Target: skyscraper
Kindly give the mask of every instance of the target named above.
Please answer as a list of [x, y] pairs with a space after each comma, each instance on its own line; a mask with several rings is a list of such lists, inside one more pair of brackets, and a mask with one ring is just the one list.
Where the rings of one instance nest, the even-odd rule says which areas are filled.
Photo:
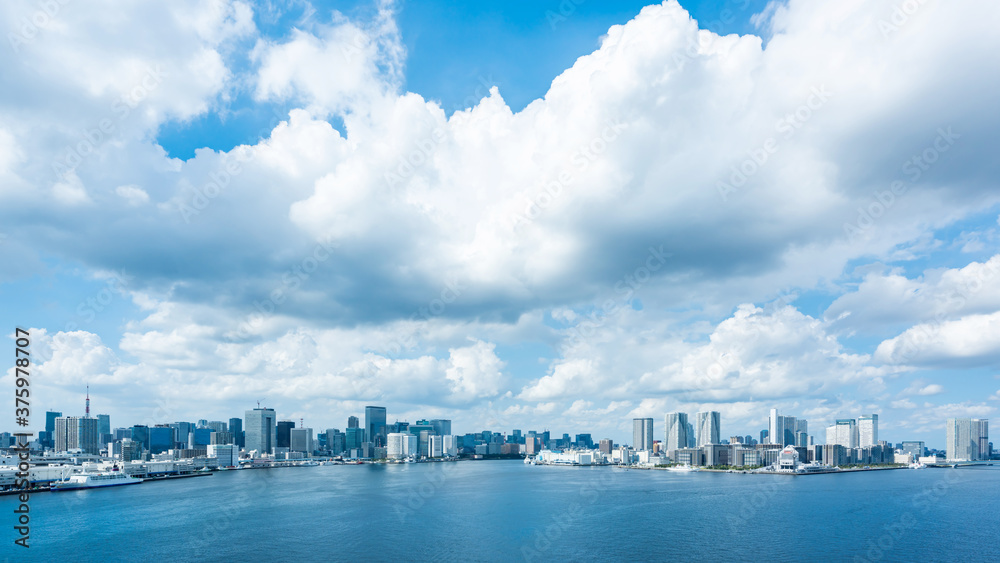
[[429, 422], [439, 436], [451, 435], [451, 420], [445, 419], [433, 419]]
[[386, 408], [375, 406], [365, 406], [365, 428], [368, 439], [376, 447], [385, 447], [387, 436], [386, 425]]
[[290, 448], [290, 433], [293, 428], [295, 428], [295, 422], [286, 420], [284, 421], [278, 421], [276, 424], [276, 447], [283, 448]]
[[98, 420], [94, 418], [64, 417], [56, 417], [55, 422], [55, 443], [54, 450], [59, 451], [67, 451], [75, 449], [79, 449], [86, 453], [95, 455], [99, 454], [100, 450], [98, 427]]
[[688, 447], [688, 422], [686, 413], [668, 413], [665, 418], [666, 433], [665, 438], [666, 450], [671, 451]]
[[243, 423], [242, 419], [236, 418], [229, 418], [229, 429], [233, 436], [234, 443], [241, 448], [245, 446], [243, 431]]
[[354, 416], [349, 416], [348, 419], [347, 427], [350, 428], [358, 428], [359, 426], [359, 421], [358, 417]]
[[711, 444], [720, 444], [721, 415], [718, 411], [707, 411], [696, 413], [697, 431], [697, 441], [696, 445], [699, 447]]
[[272, 454], [276, 443], [276, 418], [274, 409], [264, 408], [256, 408], [245, 412], [245, 449], [250, 450], [255, 450], [260, 454]]
[[651, 451], [653, 446], [653, 418], [633, 418], [633, 447], [638, 451]]
[[984, 459], [989, 451], [988, 428], [988, 420], [984, 419], [952, 418], [946, 421], [946, 447], [948, 459], [956, 461], [975, 461]]
[[313, 428], [297, 428], [290, 430], [290, 451], [301, 452], [308, 454], [311, 454], [313, 450]]
[[858, 447], [868, 447], [878, 445], [878, 414], [872, 414], [870, 415], [863, 415], [858, 418], [858, 432], [859, 436]]
[[826, 434], [826, 441], [827, 445], [840, 445], [848, 449], [858, 448], [859, 434], [856, 419], [837, 419], [834, 425], [827, 427]]

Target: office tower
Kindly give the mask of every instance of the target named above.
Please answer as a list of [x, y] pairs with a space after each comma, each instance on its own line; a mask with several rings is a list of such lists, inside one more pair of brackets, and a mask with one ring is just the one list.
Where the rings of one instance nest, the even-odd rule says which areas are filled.
[[293, 428], [295, 428], [295, 422], [286, 420], [284, 421], [280, 421], [276, 423], [276, 447], [283, 448], [290, 448], [290, 433]]
[[796, 432], [796, 438], [794, 444], [797, 447], [809, 447], [809, 435], [805, 432]]
[[870, 447], [878, 444], [878, 414], [872, 414], [870, 415], [863, 415], [859, 417], [857, 422], [859, 437], [858, 447]]
[[591, 435], [592, 434], [587, 433], [583, 434], [577, 434], [575, 437], [575, 442], [579, 448], [593, 449], [594, 445]]
[[208, 423], [207, 419], [199, 419], [197, 423], [197, 424], [196, 428], [207, 428]]
[[946, 420], [946, 448], [948, 460], [959, 461], [975, 461], [985, 459], [990, 450], [988, 438], [988, 421], [984, 419], [952, 418]]
[[110, 416], [106, 414], [97, 414], [98, 426], [98, 432], [101, 434], [111, 434]]
[[440, 435], [430, 435], [428, 441], [428, 457], [435, 458], [443, 457], [444, 453], [444, 437]]
[[131, 434], [130, 438], [135, 442], [140, 443], [145, 450], [150, 450], [150, 445], [149, 428], [144, 425], [136, 425], [131, 428]]
[[362, 443], [366, 441], [365, 436], [365, 432], [363, 428], [355, 427], [350, 427], [346, 429], [345, 438], [345, 448], [348, 452], [353, 449], [360, 448]]
[[524, 442], [521, 429], [513, 429], [512, 434], [514, 443], [523, 444]]
[[387, 436], [387, 459], [400, 459], [405, 456], [404, 449], [404, 444], [407, 434], [399, 433], [389, 433]]
[[804, 419], [794, 418], [796, 417], [791, 417], [794, 421], [794, 431], [796, 435], [799, 433], [804, 433], [808, 434], [808, 421]]
[[45, 431], [55, 433], [55, 422], [56, 418], [62, 417], [62, 413], [54, 411], [47, 411], [46, 414], [46, 422]]
[[226, 431], [220, 432], [212, 431], [210, 435], [209, 445], [234, 445], [234, 438], [231, 432]]
[[174, 448], [175, 437], [174, 436], [174, 429], [168, 425], [158, 425], [146, 429], [149, 443], [148, 451], [152, 454], [162, 453]]
[[978, 460], [988, 460], [992, 453], [992, 447], [989, 440], [988, 431], [988, 419], [972, 419], [972, 433], [974, 437], [978, 438], [977, 448]]
[[210, 428], [206, 427], [201, 428], [195, 428], [189, 436], [190, 440], [189, 448], [192, 449], [197, 448], [200, 446], [206, 446], [211, 444], [211, 435], [214, 431]]
[[348, 419], [347, 427], [350, 428], [358, 428], [359, 426], [359, 421], [358, 417], [354, 416], [349, 416]]
[[601, 439], [599, 442], [599, 448], [600, 452], [607, 455], [611, 455], [613, 447], [613, 441], [610, 439]]
[[853, 449], [858, 447], [859, 437], [857, 423], [855, 419], [837, 419], [834, 425], [827, 427], [826, 434], [827, 434], [826, 441], [828, 445], [833, 444], [840, 445], [847, 449]]
[[794, 445], [796, 441], [796, 434], [799, 430], [807, 432], [807, 424], [805, 420], [800, 424], [795, 417], [781, 416], [776, 409], [771, 409], [769, 419], [769, 426], [767, 437], [768, 443], [783, 445]]
[[220, 421], [208, 421], [205, 427], [210, 429], [216, 432], [227, 432], [228, 430], [226, 422]]
[[190, 422], [175, 422], [168, 425], [174, 429], [174, 436], [175, 444], [174, 448], [179, 449], [183, 449], [188, 448], [190, 435], [195, 429], [195, 425]]
[[453, 457], [457, 456], [458, 450], [458, 441], [456, 436], [452, 435], [444, 435], [443, 438], [443, 452], [445, 456]]
[[339, 429], [327, 429], [326, 433], [327, 435], [327, 448], [332, 455], [338, 455], [344, 452], [346, 448], [345, 434], [339, 431]]
[[665, 418], [665, 424], [666, 430], [664, 443], [667, 451], [671, 452], [678, 449], [683, 449], [688, 447], [688, 422], [686, 413], [668, 413]]
[[290, 451], [308, 453], [306, 454], [312, 453], [313, 449], [312, 445], [313, 439], [313, 430], [309, 428], [290, 429]]
[[633, 418], [633, 447], [638, 451], [648, 451], [652, 450], [653, 438], [653, 418]]
[[697, 439], [696, 446], [700, 447], [705, 445], [720, 444], [720, 437], [721, 415], [718, 411], [707, 411], [696, 413], [697, 429]]
[[769, 438], [769, 429], [765, 429], [760, 431], [760, 439], [759, 443], [762, 444], [768, 444], [770, 443]]
[[375, 406], [365, 406], [365, 428], [368, 439], [376, 447], [384, 447], [386, 440], [386, 408]]
[[925, 443], [922, 441], [902, 441], [900, 449], [903, 453], [913, 455], [914, 460], [925, 455]]
[[435, 433], [440, 436], [451, 435], [451, 420], [443, 419], [430, 419], [430, 424], [434, 429]]
[[260, 454], [272, 454], [276, 443], [276, 418], [274, 409], [264, 408], [257, 408], [246, 411], [244, 421], [245, 447], [248, 451], [255, 450]]
[[243, 431], [243, 423], [242, 419], [236, 418], [230, 418], [228, 423], [230, 431], [233, 435], [234, 444], [242, 448], [245, 446]]

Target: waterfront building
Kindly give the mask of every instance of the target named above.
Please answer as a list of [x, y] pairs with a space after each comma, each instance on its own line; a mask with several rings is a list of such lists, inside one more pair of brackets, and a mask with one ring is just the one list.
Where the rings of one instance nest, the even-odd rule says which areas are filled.
[[671, 459], [674, 463], [693, 466], [700, 466], [704, 465], [704, 450], [701, 448], [679, 448], [671, 452]]
[[443, 441], [443, 436], [435, 435], [431, 435], [428, 439], [428, 457], [435, 458], [444, 456]]
[[[458, 441], [456, 436], [452, 435], [445, 435], [443, 438], [443, 451], [445, 456], [454, 457], [458, 455]], [[513, 452], [517, 454], [520, 450], [520, 445], [516, 442], [511, 445], [516, 445], [517, 449]]]
[[408, 434], [398, 433], [389, 433], [387, 436], [387, 459], [401, 459], [405, 457], [404, 448], [404, 441]]
[[633, 447], [638, 451], [648, 451], [652, 449], [653, 439], [653, 418], [633, 418]]
[[310, 455], [313, 451], [313, 428], [298, 428], [290, 430], [290, 442], [289, 451], [294, 452], [301, 452]]
[[268, 408], [258, 408], [246, 411], [244, 419], [246, 450], [255, 450], [260, 454], [272, 454], [276, 445], [276, 421], [275, 410]]
[[783, 472], [794, 473], [799, 465], [799, 453], [793, 446], [788, 446], [781, 450], [778, 456], [776, 471]]
[[688, 436], [688, 428], [689, 426], [686, 413], [670, 413], [665, 416], [665, 449], [669, 452], [687, 447], [689, 443]]
[[345, 436], [345, 448], [348, 450], [362, 448], [361, 444], [366, 443], [365, 429], [357, 427], [350, 427], [346, 429]]
[[229, 431], [231, 432], [233, 436], [234, 444], [241, 448], [245, 446], [243, 431], [243, 421], [239, 418], [230, 418], [228, 422]]
[[902, 453], [911, 455], [915, 461], [916, 460], [925, 455], [926, 448], [925, 446], [925, 442], [921, 441], [902, 441], [900, 449]]
[[951, 461], [976, 461], [984, 459], [989, 455], [988, 426], [988, 421], [983, 419], [951, 418], [946, 420], [946, 443], [947, 459]]
[[703, 456], [704, 462], [706, 466], [715, 466], [730, 465], [730, 446], [721, 444], [707, 444], [702, 446]]
[[826, 444], [822, 446], [822, 461], [825, 465], [834, 466], [846, 465], [849, 461], [849, 458], [847, 454], [847, 448], [839, 444]]
[[386, 408], [375, 406], [365, 406], [365, 428], [368, 439], [375, 447], [384, 447], [386, 442]]
[[857, 447], [861, 448], [874, 446], [878, 444], [878, 414], [872, 414], [870, 415], [863, 415], [859, 417], [857, 422], [858, 428], [859, 439]]
[[291, 431], [295, 426], [295, 421], [284, 420], [276, 422], [276, 447], [285, 448], [290, 448], [290, 443]]
[[208, 457], [215, 457], [219, 467], [234, 467], [238, 465], [239, 461], [238, 448], [232, 444], [209, 444], [206, 451]]
[[600, 452], [606, 455], [610, 455], [613, 449], [613, 441], [610, 439], [601, 439], [599, 442], [599, 448]]
[[842, 446], [847, 449], [852, 450], [858, 447], [859, 439], [859, 435], [857, 423], [856, 419], [837, 419], [834, 425], [827, 427], [826, 434], [826, 444], [837, 444]]
[[696, 445], [700, 447], [713, 444], [720, 444], [720, 438], [721, 414], [717, 411], [709, 411], [705, 412], [699, 412], [696, 414], [697, 428], [697, 440]]

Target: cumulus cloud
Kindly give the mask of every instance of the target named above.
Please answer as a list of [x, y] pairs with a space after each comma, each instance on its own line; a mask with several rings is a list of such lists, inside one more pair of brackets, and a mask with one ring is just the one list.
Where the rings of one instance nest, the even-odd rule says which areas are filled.
[[[53, 335], [52, 369], [101, 381], [121, 381], [128, 373], [157, 379], [159, 392], [181, 408], [182, 393], [245, 404], [253, 397], [308, 406], [316, 412], [366, 400], [407, 401], [447, 412], [488, 402], [495, 413], [541, 420], [561, 412], [577, 420], [713, 405], [750, 425], [760, 421], [750, 410], [771, 401], [826, 417], [854, 405], [852, 392], [893, 398], [892, 375], [916, 366], [995, 364], [998, 258], [909, 275], [891, 267], [869, 273], [855, 290], [843, 278], [848, 264], [908, 261], [939, 247], [933, 233], [1000, 203], [993, 181], [999, 171], [991, 143], [1000, 120], [993, 97], [1000, 80], [990, 64], [957, 64], [1000, 49], [991, 23], [1000, 7], [967, 1], [923, 4], [904, 26], [884, 28], [895, 4], [890, 0], [774, 3], [756, 22], [769, 37], [720, 35], [704, 30], [673, 0], [646, 7], [634, 20], [610, 28], [598, 47], [553, 79], [545, 96], [514, 113], [497, 88], [469, 109], [452, 113], [403, 87], [405, 53], [390, 2], [380, 2], [372, 18], [313, 17], [278, 39], [260, 33], [250, 4], [236, 2], [115, 5], [113, 10], [63, 10], [36, 37], [0, 54], [12, 88], [0, 97], [0, 215], [7, 230], [32, 226], [31, 240], [10, 236], [1, 251], [26, 258], [14, 277], [44, 274], [49, 257], [92, 271], [128, 271], [135, 279], [128, 289], [138, 309], [119, 336], [66, 332]], [[161, 128], [226, 111], [244, 88], [258, 104], [289, 106], [262, 133], [231, 150], [202, 148], [187, 160], [172, 158], [155, 142]], [[503, 350], [527, 342], [547, 348], [538, 372], [509, 373]], [[814, 291], [840, 296], [821, 318], [806, 306], [757, 307], [780, 296]], [[837, 338], [867, 329], [896, 333], [870, 356]], [[35, 7], [9, 3], [0, 8], [4, 21], [19, 21]], [[935, 396], [942, 386], [928, 380], [915, 395]], [[79, 383], [68, 375], [54, 375], [61, 386]]]

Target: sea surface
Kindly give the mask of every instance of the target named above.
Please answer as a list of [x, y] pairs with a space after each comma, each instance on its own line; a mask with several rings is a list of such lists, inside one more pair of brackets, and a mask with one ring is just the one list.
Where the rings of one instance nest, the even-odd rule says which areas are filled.
[[744, 561], [999, 561], [1000, 553], [1000, 467], [881, 471], [796, 477], [714, 473], [673, 473], [660, 470], [528, 466], [516, 461], [465, 461], [456, 463], [300, 467], [219, 472], [210, 476], [96, 490], [34, 494], [30, 500], [30, 549], [13, 546], [16, 497], [0, 497], [0, 561], [156, 561]]

